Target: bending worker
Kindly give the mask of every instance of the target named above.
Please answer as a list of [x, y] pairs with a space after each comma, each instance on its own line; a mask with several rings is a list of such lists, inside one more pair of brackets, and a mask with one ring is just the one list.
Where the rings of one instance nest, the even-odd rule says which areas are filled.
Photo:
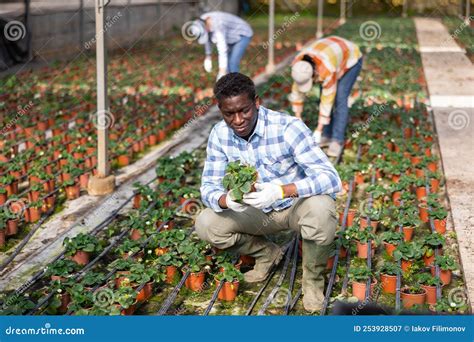
[[320, 83], [321, 88], [318, 123], [313, 135], [314, 139], [322, 147], [330, 146], [326, 155], [336, 157], [342, 152], [346, 127], [348, 122], [348, 100], [353, 86], [362, 67], [362, 55], [357, 45], [345, 39], [335, 36], [331, 36], [316, 41], [313, 45], [302, 51], [296, 56], [293, 62], [291, 74], [294, 82], [289, 100], [292, 104], [292, 110], [297, 117], [301, 118], [305, 94], [310, 91], [314, 83]]
[[191, 27], [191, 34], [197, 38], [199, 44], [205, 45], [205, 52], [204, 69], [208, 72], [212, 72], [212, 43], [216, 44], [218, 52], [218, 65], [219, 69], [217, 79], [230, 72], [239, 72], [240, 68], [240, 62], [246, 49], [250, 42], [253, 35], [253, 31], [249, 24], [239, 17], [225, 12], [215, 11], [203, 14], [198, 20], [194, 21]]
[[[255, 257], [255, 269], [244, 273], [245, 282], [260, 282], [266, 279], [273, 265], [278, 264], [283, 256], [282, 248], [265, 237], [278, 232], [291, 230], [302, 233], [303, 269], [302, 287], [304, 308], [309, 311], [320, 310], [324, 299], [324, 272], [330, 251], [334, 248], [333, 243], [337, 222], [334, 196], [342, 188], [339, 176], [327, 157], [315, 143], [310, 130], [302, 121], [289, 115], [268, 109], [260, 105], [253, 81], [241, 73], [230, 73], [219, 80], [213, 88], [223, 119], [213, 127], [208, 140], [207, 155], [202, 176], [201, 195], [206, 208], [197, 217], [195, 225], [198, 236], [218, 248]], [[222, 184], [228, 162], [238, 161], [254, 166], [257, 170], [258, 178], [255, 187], [257, 191], [243, 195], [243, 203], [235, 202]]]

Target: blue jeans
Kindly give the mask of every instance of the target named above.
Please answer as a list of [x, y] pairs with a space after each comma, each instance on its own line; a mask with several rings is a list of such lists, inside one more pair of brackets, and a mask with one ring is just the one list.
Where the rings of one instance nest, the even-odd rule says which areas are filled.
[[348, 101], [352, 88], [362, 68], [362, 56], [358, 62], [345, 73], [338, 81], [336, 95], [334, 105], [331, 114], [331, 120], [329, 124], [324, 126], [322, 135], [327, 138], [343, 143], [345, 139], [345, 132], [348, 121], [349, 114]]
[[250, 42], [252, 37], [241, 36], [240, 40], [234, 44], [228, 46], [228, 73], [235, 72], [240, 72], [240, 62], [247, 47]]

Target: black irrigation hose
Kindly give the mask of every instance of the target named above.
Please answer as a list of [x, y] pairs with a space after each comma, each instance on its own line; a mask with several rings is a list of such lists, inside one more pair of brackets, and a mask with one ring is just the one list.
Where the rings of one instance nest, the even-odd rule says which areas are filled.
[[[203, 314], [205, 316], [207, 316], [210, 312], [218, 297], [218, 295], [223, 286], [225, 282], [223, 281], [221, 281], [214, 292], [212, 296], [209, 304]], [[231, 262], [235, 265], [239, 258], [237, 258]]]
[[[372, 240], [369, 238], [367, 242], [367, 266], [370, 271], [372, 270]], [[366, 292], [365, 297], [366, 301], [370, 300], [371, 290], [370, 292], [371, 288], [372, 277], [370, 275], [366, 283]], [[373, 197], [371, 192], [370, 194], [369, 192], [368, 210], [370, 210], [372, 206]], [[367, 215], [367, 229], [373, 230], [371, 228], [371, 222], [370, 215]], [[375, 173], [376, 175], [375, 168], [372, 173], [371, 180], [371, 184], [372, 186], [375, 182]]]
[[[442, 294], [442, 290], [439, 282], [437, 282], [436, 287], [436, 299], [438, 300], [440, 299]], [[436, 232], [436, 229], [435, 229], [433, 217], [430, 216], [429, 219], [430, 226], [432, 233]], [[435, 276], [436, 276], [438, 280], [440, 275], [440, 270], [439, 265], [435, 264]], [[430, 193], [430, 188], [429, 181], [427, 178], [426, 185], [426, 191], [427, 197]], [[435, 247], [434, 253], [435, 259], [439, 254], [439, 247]], [[432, 211], [429, 205], [428, 206], [428, 211]]]
[[300, 234], [297, 234], [296, 238], [295, 247], [293, 252], [292, 269], [290, 275], [290, 280], [289, 287], [288, 289], [290, 298], [289, 299], [286, 303], [284, 313], [285, 311], [285, 315], [288, 315], [290, 310], [290, 306], [292, 299], [292, 294], [296, 277], [296, 275], [298, 264], [299, 248], [300, 238]]
[[[395, 308], [396, 310], [400, 310], [401, 302], [401, 271], [400, 273], [401, 265], [401, 259], [399, 259], [397, 263], [399, 269], [397, 270], [396, 289], [396, 299]], [[403, 225], [404, 224], [400, 223], [399, 228], [399, 232], [403, 234]], [[399, 216], [403, 216], [403, 211], [401, 210], [399, 214]], [[403, 201], [400, 202], [400, 207], [403, 207]]]
[[180, 281], [175, 287], [173, 290], [164, 302], [158, 312], [157, 315], [165, 315], [168, 310], [173, 303], [180, 290], [191, 273], [188, 269]]
[[290, 303], [289, 307], [289, 311], [292, 311], [296, 305], [296, 304], [301, 296], [302, 294], [302, 288], [300, 288], [297, 293], [294, 297]]
[[[286, 277], [287, 271], [291, 260], [291, 256], [294, 249], [298, 249], [297, 243], [298, 239], [295, 237], [292, 241], [288, 250], [288, 257], [285, 257], [285, 261], [279, 278], [276, 284], [258, 311], [257, 315], [263, 315], [268, 307], [273, 301], [281, 286], [283, 282]], [[291, 298], [291, 296], [286, 298], [288, 303]]]
[[29, 233], [25, 236], [21, 242], [16, 248], [14, 252], [0, 265], [0, 272], [2, 272], [14, 259], [21, 251], [28, 242], [30, 239], [46, 220], [52, 215], [53, 211], [54, 210], [51, 210], [37, 222], [36, 223], [35, 227], [31, 229]]
[[[337, 268], [339, 259], [339, 255], [338, 250], [335, 255], [334, 263], [331, 272], [322, 308], [319, 315], [325, 315], [327, 309], [334, 284], [337, 272]], [[353, 187], [355, 180], [355, 176], [349, 181], [349, 190], [344, 210], [343, 215], [343, 221], [341, 227], [341, 231], [344, 232], [346, 228], [347, 219], [353, 192]], [[358, 145], [357, 154], [356, 160], [359, 161], [361, 152], [361, 147], [362, 146]], [[347, 266], [349, 263], [349, 258], [347, 258]], [[349, 255], [349, 247], [346, 254]], [[342, 236], [338, 239], [341, 240]], [[347, 276], [348, 271], [345, 275]]]
[[[246, 312], [246, 316], [250, 315], [259, 299], [262, 294], [272, 279], [274, 275], [276, 272], [278, 265], [273, 265], [273, 266], [264, 284], [258, 292], [254, 298]], [[291, 240], [291, 242], [287, 244], [284, 248], [284, 250], [285, 256], [292, 242]]]

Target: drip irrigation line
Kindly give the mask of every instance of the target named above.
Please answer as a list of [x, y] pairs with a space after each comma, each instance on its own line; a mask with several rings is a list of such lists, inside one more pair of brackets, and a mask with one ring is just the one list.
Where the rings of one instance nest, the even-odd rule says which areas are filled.
[[300, 288], [297, 293], [292, 300], [289, 307], [289, 311], [291, 312], [293, 310], [302, 294], [302, 288]]
[[157, 315], [165, 315], [176, 298], [180, 290], [188, 278], [192, 271], [188, 270], [187, 270], [180, 281], [174, 288], [173, 290], [164, 302], [158, 312]]
[[[397, 262], [398, 268], [397, 272], [396, 287], [396, 299], [395, 308], [396, 310], [400, 310], [401, 302], [401, 271], [400, 273], [401, 265], [401, 260], [400, 258]], [[403, 233], [403, 225], [404, 224], [400, 223], [399, 228], [399, 233]], [[400, 207], [403, 208], [403, 199], [400, 203]], [[401, 209], [400, 212], [400, 216], [404, 215], [403, 214], [403, 209]]]
[[[277, 265], [273, 265], [271, 270], [264, 284], [257, 293], [246, 312], [246, 316], [250, 315], [254, 308], [257, 302], [264, 291], [269, 284], [273, 277], [276, 272], [277, 268], [279, 264]], [[287, 252], [293, 241], [289, 242], [284, 248], [284, 250], [285, 257]]]
[[[369, 238], [367, 242], [367, 267], [371, 272], [372, 268], [372, 239]], [[370, 275], [366, 283], [366, 287], [365, 300], [368, 301], [370, 300], [371, 290], [371, 284], [372, 280]], [[368, 210], [370, 211], [372, 204], [373, 198], [372, 193], [369, 193]], [[372, 230], [371, 225], [371, 220], [370, 215], [367, 215], [367, 225], [366, 229]], [[372, 186], [375, 182], [375, 176], [376, 174], [375, 169], [372, 171], [371, 180], [371, 184]]]
[[[214, 304], [218, 297], [218, 295], [223, 286], [225, 282], [224, 281], [220, 281], [219, 285], [217, 287], [212, 296], [209, 304], [203, 314], [205, 316], [207, 316], [210, 312]], [[232, 265], [233, 263], [235, 265], [239, 259], [240, 258], [234, 258], [236, 259], [232, 261]]]
[[[292, 253], [294, 249], [298, 250], [297, 241], [298, 240], [295, 236], [289, 248], [288, 253], [288, 257], [286, 257], [280, 276], [276, 284], [259, 310], [257, 315], [263, 315], [268, 307], [273, 301], [275, 297], [282, 285], [287, 273], [288, 267], [290, 263]], [[291, 295], [289, 293], [287, 297], [287, 303], [291, 299]]]
[[[339, 252], [337, 251], [335, 255], [334, 263], [331, 272], [323, 304], [322, 308], [319, 315], [325, 315], [328, 307], [329, 301], [333, 288], [337, 272], [337, 268], [339, 259]], [[349, 182], [349, 189], [345, 206], [343, 214], [343, 221], [341, 227], [341, 231], [344, 232], [346, 228], [348, 214], [350, 206], [352, 199], [353, 191], [353, 187], [355, 180], [355, 174]], [[356, 160], [357, 162], [360, 158], [361, 151], [361, 147], [362, 146], [358, 145]], [[341, 242], [342, 236], [337, 240]], [[349, 263], [349, 259], [347, 259], [347, 266]], [[349, 253], [350, 247], [347, 251], [348, 255]]]
[[[436, 287], [436, 299], [438, 300], [441, 298], [442, 294], [442, 290], [440, 284], [440, 282], [437, 282]], [[434, 224], [434, 220], [433, 217], [429, 216], [429, 222], [432, 233], [435, 233], [436, 231]], [[440, 274], [440, 270], [439, 265], [435, 264], [435, 275], [439, 280]], [[427, 176], [426, 183], [426, 195], [429, 196], [430, 192], [430, 187], [428, 178]], [[434, 253], [435, 259], [439, 254], [439, 247], [434, 248]], [[429, 212], [431, 211], [431, 207], [427, 204], [428, 213]]]
[[286, 303], [284, 313], [285, 311], [285, 315], [288, 315], [290, 310], [290, 306], [292, 299], [292, 294], [296, 277], [296, 273], [298, 264], [299, 249], [300, 239], [300, 234], [297, 234], [296, 238], [295, 247], [293, 252], [292, 269], [290, 274], [289, 293], [289, 299]]

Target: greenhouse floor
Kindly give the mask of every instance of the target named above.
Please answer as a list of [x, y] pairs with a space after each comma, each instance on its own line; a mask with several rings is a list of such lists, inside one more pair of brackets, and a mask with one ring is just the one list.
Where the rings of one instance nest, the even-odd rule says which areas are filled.
[[465, 190], [474, 188], [474, 166], [472, 162], [474, 155], [474, 124], [474, 69], [472, 64], [465, 54], [464, 49], [460, 48], [442, 23], [436, 19], [422, 18], [416, 18], [415, 23], [418, 40], [434, 118], [439, 142], [443, 168], [446, 180], [447, 192], [450, 204], [454, 230], [457, 235], [464, 274], [472, 311], [474, 307], [474, 249], [472, 245], [474, 221], [474, 194]]

